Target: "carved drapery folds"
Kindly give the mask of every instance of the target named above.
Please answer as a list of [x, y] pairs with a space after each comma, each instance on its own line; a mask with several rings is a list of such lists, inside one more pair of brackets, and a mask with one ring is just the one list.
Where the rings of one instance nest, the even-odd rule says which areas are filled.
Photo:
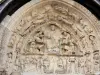
[[[85, 8], [81, 6], [76, 3], [75, 2], [76, 5], [72, 5], [69, 3], [64, 2], [59, 0], [47, 0], [41, 2], [34, 7], [30, 9], [31, 10], [27, 12], [27, 15], [25, 12], [23, 17], [22, 14], [20, 19], [15, 22], [17, 22], [16, 25], [12, 25], [11, 27], [13, 28], [12, 31], [13, 33], [9, 39], [8, 45], [7, 46], [8, 50], [10, 50], [12, 51], [8, 53], [7, 67], [7, 71], [11, 70], [8, 68], [13, 68], [13, 71], [28, 72], [37, 72], [41, 74], [88, 74], [93, 74], [100, 71], [100, 52], [99, 47], [100, 43], [97, 30], [96, 27], [94, 27], [93, 19], [92, 19], [86, 16], [89, 16], [84, 13], [86, 12], [82, 12], [80, 8]], [[79, 8], [75, 6], [78, 6], [77, 5], [79, 6]], [[84, 11], [87, 9], [83, 9]]]

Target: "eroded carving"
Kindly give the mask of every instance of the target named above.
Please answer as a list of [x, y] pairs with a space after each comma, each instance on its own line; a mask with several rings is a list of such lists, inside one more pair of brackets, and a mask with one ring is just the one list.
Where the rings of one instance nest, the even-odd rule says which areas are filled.
[[99, 50], [95, 50], [93, 53], [93, 57], [94, 61], [93, 60], [94, 66], [94, 72], [99, 72], [100, 70], [100, 57]]
[[8, 47], [13, 48], [14, 45], [16, 41], [15, 42], [16, 38], [16, 34], [12, 34], [12, 37], [11, 35], [10, 40], [8, 44]]
[[[35, 9], [37, 10], [35, 12], [34, 10], [30, 12], [31, 14], [24, 17], [19, 23], [19, 24], [14, 30], [10, 40], [9, 39], [8, 47], [13, 48], [14, 48], [15, 56], [13, 53], [9, 53], [8, 55], [8, 59], [7, 64], [8, 68], [12, 66], [13, 63], [14, 69], [15, 71], [32, 72], [37, 72], [40, 74], [83, 74], [87, 74], [91, 75], [96, 72], [100, 70], [100, 61], [99, 57], [100, 53], [98, 47], [97, 40], [98, 42], [98, 37], [95, 30], [92, 26], [90, 21], [82, 14], [74, 8], [71, 6], [65, 3], [65, 4], [58, 2], [56, 4], [55, 0], [53, 3], [52, 1], [50, 2], [52, 3], [41, 6], [44, 8]], [[17, 40], [16, 35], [17, 33], [19, 36], [19, 38]], [[14, 59], [14, 60], [12, 63], [12, 59]], [[16, 42], [14, 41], [19, 40]], [[92, 70], [96, 69], [95, 70], [95, 71]]]
[[55, 72], [58, 74], [65, 74], [66, 72], [66, 68], [62, 59], [60, 58], [58, 58], [57, 63], [57, 68]]

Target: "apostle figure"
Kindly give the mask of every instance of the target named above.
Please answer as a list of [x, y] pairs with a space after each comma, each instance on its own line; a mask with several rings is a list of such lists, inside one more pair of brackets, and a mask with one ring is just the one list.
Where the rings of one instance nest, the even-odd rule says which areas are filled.
[[43, 60], [43, 69], [44, 73], [48, 74], [52, 74], [53, 72], [53, 70], [51, 68], [50, 60], [47, 58]]
[[55, 72], [58, 74], [65, 74], [66, 71], [64, 63], [62, 59], [60, 58], [58, 58], [57, 63], [57, 68]]
[[100, 71], [100, 57], [99, 50], [95, 50], [93, 53], [93, 57], [94, 61], [93, 60], [94, 64], [94, 71], [95, 73]]

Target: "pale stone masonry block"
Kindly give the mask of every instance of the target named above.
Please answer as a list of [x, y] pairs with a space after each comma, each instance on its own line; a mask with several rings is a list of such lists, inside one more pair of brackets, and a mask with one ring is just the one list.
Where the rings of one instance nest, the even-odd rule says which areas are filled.
[[[0, 71], [0, 75], [23, 75], [27, 74], [29, 75], [33, 74], [40, 75], [99, 75], [100, 71], [100, 24], [98, 24], [98, 20], [91, 12], [81, 5], [77, 3], [72, 0], [32, 0], [23, 6], [14, 13], [11, 17], [7, 16], [1, 24], [0, 27], [0, 69], [3, 69], [4, 71]], [[6, 73], [5, 74], [1, 74], [5, 71]]]

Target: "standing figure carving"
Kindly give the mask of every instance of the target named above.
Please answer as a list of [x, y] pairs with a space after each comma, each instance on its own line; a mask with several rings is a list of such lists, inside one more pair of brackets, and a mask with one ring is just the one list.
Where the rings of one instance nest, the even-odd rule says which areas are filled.
[[100, 56], [99, 52], [100, 54], [99, 50], [95, 50], [93, 53], [93, 59], [94, 69], [94, 73], [99, 72], [100, 70]]
[[60, 58], [58, 58], [57, 63], [57, 68], [55, 72], [58, 74], [65, 74], [66, 72], [65, 66], [63, 60]]
[[[7, 58], [8, 58], [6, 63], [7, 67], [6, 65], [6, 71], [10, 73], [14, 70], [12, 69], [13, 65], [13, 54], [14, 53], [11, 52], [7, 53]], [[11, 70], [10, 71], [10, 69], [11, 69]]]
[[45, 49], [45, 40], [44, 42], [45, 37], [45, 33], [42, 31], [37, 31], [37, 33], [35, 37], [34, 37], [36, 45], [36, 50], [40, 53], [44, 53]]
[[8, 44], [8, 47], [13, 48], [16, 40], [16, 34], [12, 34], [12, 37], [11, 35], [10, 40]]
[[48, 58], [44, 58], [46, 59], [43, 59], [43, 72], [47, 74], [52, 74], [53, 73], [53, 69], [51, 69], [51, 64], [49, 59]]
[[85, 74], [91, 74], [92, 70], [92, 62], [91, 58], [92, 60], [91, 53], [92, 52], [86, 52], [85, 55], [85, 60], [86, 58], [85, 63]]
[[84, 57], [80, 57], [79, 59], [78, 57], [78, 73], [83, 74], [85, 73], [85, 61]]
[[71, 35], [69, 32], [64, 31], [63, 33], [62, 31], [62, 38], [58, 41], [60, 41], [60, 45], [62, 53], [64, 54], [68, 54], [69, 51], [70, 53], [70, 47]]
[[89, 41], [90, 41], [92, 46], [94, 50], [96, 49], [96, 45], [97, 41], [96, 43], [96, 37], [93, 35], [89, 35]]
[[76, 68], [78, 64], [77, 61], [75, 57], [70, 57], [69, 60], [69, 72], [68, 70], [69, 74], [77, 74], [78, 68]]

